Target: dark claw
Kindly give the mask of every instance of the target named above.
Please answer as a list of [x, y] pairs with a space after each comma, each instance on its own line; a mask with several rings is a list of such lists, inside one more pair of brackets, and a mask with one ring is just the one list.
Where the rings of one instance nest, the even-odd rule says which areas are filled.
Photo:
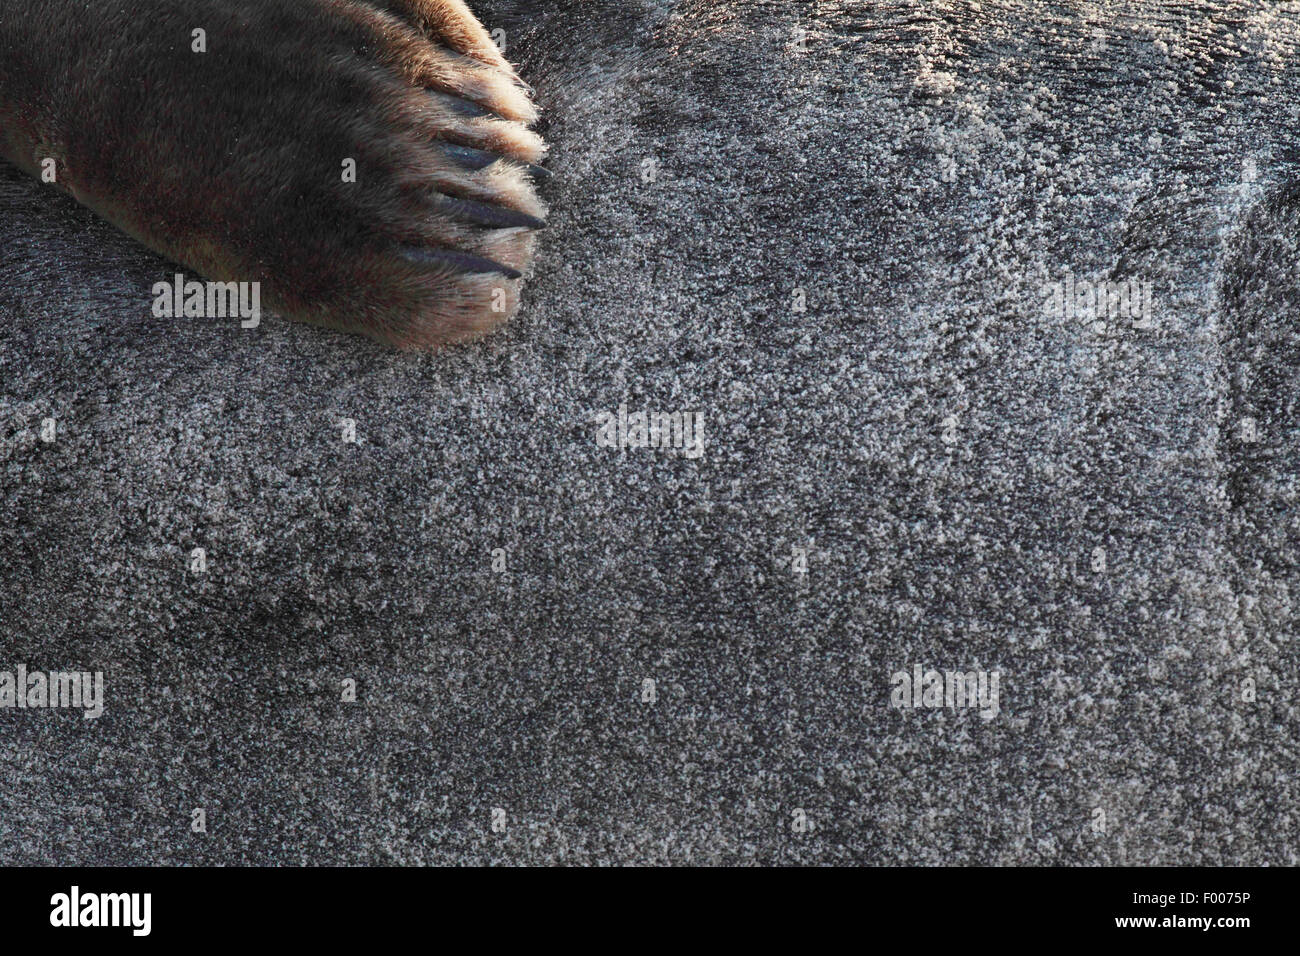
[[499, 273], [509, 279], [518, 279], [522, 277], [522, 273], [487, 258], [451, 250], [407, 246], [402, 248], [402, 255], [410, 261], [421, 264], [450, 266], [456, 271], [472, 274], [486, 274]]
[[546, 224], [544, 220], [517, 210], [484, 202], [446, 197], [439, 197], [436, 205], [439, 210], [452, 217], [490, 228], [507, 228], [524, 227], [534, 229], [543, 229]]
[[437, 102], [453, 112], [466, 117], [476, 118], [495, 117], [494, 113], [482, 106], [474, 102], [455, 95], [429, 90], [429, 94]]
[[503, 156], [499, 154], [479, 149], [451, 144], [443, 144], [442, 149], [452, 160], [473, 171], [481, 170], [496, 161], [504, 159], [523, 166], [536, 181], [550, 180], [553, 175], [550, 171], [540, 166]]

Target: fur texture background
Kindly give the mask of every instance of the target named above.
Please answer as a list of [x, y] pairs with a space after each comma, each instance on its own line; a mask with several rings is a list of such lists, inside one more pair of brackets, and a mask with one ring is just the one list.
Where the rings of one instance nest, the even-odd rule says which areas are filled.
[[[649, 1], [475, 5], [536, 93], [554, 172], [551, 221], [517, 319], [487, 341], [439, 356], [402, 355], [352, 336], [266, 319], [259, 330], [151, 318], [148, 291], [171, 267], [19, 173], [0, 169], [0, 664], [105, 671], [105, 716], [0, 712], [0, 858], [5, 862], [1299, 863], [1295, 641], [1300, 575], [1296, 244], [1300, 10], [1291, 2], [779, 2]], [[892, 709], [890, 675], [914, 666], [1002, 671], [1000, 716]], [[1153, 281], [1156, 312], [1149, 328], [1044, 315], [1042, 288], [1066, 276]], [[620, 407], [704, 414], [704, 457], [599, 447], [594, 416]], [[791, 573], [793, 548], [807, 548], [808, 575]], [[206, 808], [208, 833], [190, 832], [192, 809]], [[358, 702], [340, 702], [342, 680], [357, 680]], [[208, 554], [206, 574], [187, 569], [196, 547]], [[796, 808], [814, 828], [791, 832]]]

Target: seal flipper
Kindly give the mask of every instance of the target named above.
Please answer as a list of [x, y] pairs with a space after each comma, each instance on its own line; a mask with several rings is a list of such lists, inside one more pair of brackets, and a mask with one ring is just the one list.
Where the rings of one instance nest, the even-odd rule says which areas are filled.
[[[0, 151], [31, 173], [52, 157], [60, 170], [57, 185], [149, 246], [211, 280], [261, 282], [263, 303], [285, 316], [355, 331], [404, 347], [426, 347], [482, 334], [510, 316], [546, 210], [533, 185], [545, 146], [526, 124], [535, 113], [524, 88], [463, 4], [452, 0], [141, 0], [129, 11], [71, 0], [45, 0], [37, 13], [5, 13], [0, 37]], [[176, 37], [190, 37], [195, 24], [207, 31], [207, 53], [179, 48]], [[51, 13], [72, 24], [70, 36], [48, 36]]]

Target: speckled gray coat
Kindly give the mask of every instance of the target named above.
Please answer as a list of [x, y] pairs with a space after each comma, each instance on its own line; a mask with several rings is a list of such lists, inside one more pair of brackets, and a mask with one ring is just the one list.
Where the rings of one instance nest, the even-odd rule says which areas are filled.
[[[1300, 7], [1265, 2], [1045, 3], [1012, 0], [846, 3], [587, 2], [476, 5], [537, 93], [552, 154], [551, 219], [518, 319], [487, 342], [430, 357], [399, 354], [362, 339], [265, 318], [260, 328], [152, 317], [149, 290], [173, 268], [16, 171], [0, 174], [0, 666], [103, 671], [105, 714], [0, 709], [0, 863], [1299, 863], [1295, 637], [1300, 584], [1297, 282]], [[999, 673], [999, 710], [893, 707], [894, 676], [916, 668]], [[702, 416], [704, 451], [605, 446], [598, 429], [622, 407]], [[1152, 310], [1142, 317], [1047, 309], [1053, 283], [1150, 283]]]

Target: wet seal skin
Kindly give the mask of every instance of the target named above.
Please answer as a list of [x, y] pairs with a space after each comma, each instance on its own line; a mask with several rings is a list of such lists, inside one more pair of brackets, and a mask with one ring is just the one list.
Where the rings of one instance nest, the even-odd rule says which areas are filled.
[[462, 0], [142, 0], [126, 5], [50, 0], [25, 5], [5, 0], [0, 6], [0, 155], [58, 187], [154, 250], [210, 280], [261, 283], [263, 302], [285, 317], [357, 332], [403, 348], [425, 348], [481, 336], [513, 315], [546, 209], [535, 188], [545, 178], [543, 141], [528, 127], [537, 117], [528, 90]]

